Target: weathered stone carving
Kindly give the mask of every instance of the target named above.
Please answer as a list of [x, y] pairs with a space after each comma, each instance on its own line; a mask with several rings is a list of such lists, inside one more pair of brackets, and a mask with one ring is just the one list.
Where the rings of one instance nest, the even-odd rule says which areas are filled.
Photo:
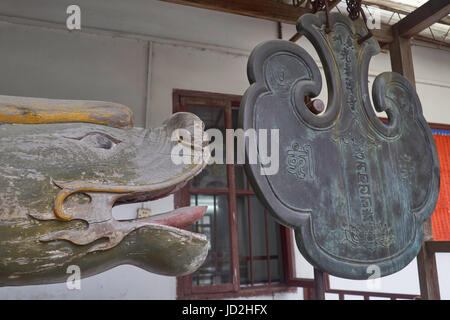
[[[148, 201], [165, 197], [177, 191], [204, 168], [207, 157], [200, 163], [175, 165], [171, 160], [171, 149], [177, 142], [171, 141], [172, 131], [179, 129], [203, 132], [202, 123], [194, 114], [176, 113], [160, 127], [155, 129], [132, 128], [132, 113], [127, 107], [106, 102], [53, 100], [0, 96], [0, 286], [64, 282], [67, 278], [67, 266], [78, 265], [84, 278], [121, 264], [132, 264], [152, 272], [167, 275], [180, 275], [193, 272], [203, 263], [208, 251], [208, 242], [205, 236], [180, 229], [199, 219], [205, 213], [206, 207], [179, 208], [170, 212], [139, 219], [118, 221], [112, 215], [112, 206], [128, 203]], [[203, 145], [197, 141], [190, 145], [194, 151], [203, 152]]]
[[243, 129], [280, 128], [280, 169], [277, 175], [260, 175], [264, 166], [259, 163], [246, 165], [247, 173], [257, 194], [269, 210], [281, 223], [295, 228], [296, 240], [301, 253], [314, 265], [325, 272], [344, 278], [368, 279], [368, 266], [378, 265], [382, 277], [404, 268], [417, 254], [422, 241], [423, 222], [430, 217], [436, 204], [439, 190], [439, 164], [435, 144], [430, 130], [422, 114], [421, 104], [413, 87], [402, 75], [390, 72], [379, 74], [373, 84], [372, 93], [375, 109], [387, 113], [389, 120], [387, 127], [377, 118], [369, 98], [368, 85], [368, 69], [370, 58], [381, 50], [375, 40], [371, 38], [358, 45], [358, 39], [367, 33], [366, 27], [354, 25], [345, 15], [330, 14], [331, 32], [325, 33], [326, 17], [324, 13], [302, 15], [297, 24], [297, 30], [311, 41], [320, 56], [328, 86], [328, 103], [325, 112], [316, 116], [305, 105], [305, 96], [315, 97], [320, 93], [322, 84], [318, 67], [310, 55], [302, 48], [288, 41], [276, 40], [262, 43], [253, 50], [248, 63], [248, 76], [251, 84], [241, 104], [240, 124]]

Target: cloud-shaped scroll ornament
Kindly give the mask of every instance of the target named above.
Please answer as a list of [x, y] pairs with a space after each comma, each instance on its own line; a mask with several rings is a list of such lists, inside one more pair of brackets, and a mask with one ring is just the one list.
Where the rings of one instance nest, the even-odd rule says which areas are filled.
[[330, 14], [330, 32], [326, 33], [326, 14], [319, 13], [303, 15], [297, 23], [297, 30], [308, 38], [318, 53], [324, 70], [328, 89], [327, 110], [316, 116], [305, 106], [305, 96], [315, 97], [321, 92], [322, 84], [319, 69], [311, 56], [302, 47], [287, 41], [275, 40], [262, 43], [253, 50], [248, 62], [248, 75], [251, 85], [246, 92], [240, 107], [240, 126], [244, 129], [279, 129], [280, 170], [276, 175], [261, 175], [262, 163], [246, 164], [246, 170], [255, 191], [268, 210], [280, 223], [294, 228], [298, 247], [306, 259], [316, 267], [332, 275], [353, 279], [367, 279], [370, 275], [368, 267], [374, 265], [379, 267], [381, 277], [402, 270], [418, 253], [423, 239], [423, 222], [430, 217], [436, 205], [439, 189], [439, 162], [432, 134], [423, 116], [420, 102], [413, 86], [400, 74], [389, 72], [378, 75], [373, 83], [372, 94], [375, 109], [388, 115], [387, 126], [377, 117], [370, 100], [368, 86], [368, 68], [371, 57], [381, 50], [373, 37], [358, 45], [358, 40], [368, 31], [341, 14]]

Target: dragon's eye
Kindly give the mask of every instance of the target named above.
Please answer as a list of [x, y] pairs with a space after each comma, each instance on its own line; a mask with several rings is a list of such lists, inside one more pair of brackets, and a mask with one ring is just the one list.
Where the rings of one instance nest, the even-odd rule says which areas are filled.
[[98, 148], [108, 150], [112, 149], [115, 145], [116, 145], [121, 142], [120, 141], [106, 134], [99, 132], [91, 132], [81, 137], [75, 138], [69, 138], [81, 141], [85, 143], [94, 148]]
[[95, 137], [96, 147], [104, 149], [110, 149], [112, 148], [114, 143], [108, 138], [102, 135], [98, 135], [98, 134], [92, 137]]
[[100, 133], [91, 133], [93, 134], [89, 134], [80, 140], [84, 141], [83, 142], [87, 143], [93, 147], [98, 148], [104, 149], [108, 150], [113, 148], [116, 144], [116, 141], [108, 136]]

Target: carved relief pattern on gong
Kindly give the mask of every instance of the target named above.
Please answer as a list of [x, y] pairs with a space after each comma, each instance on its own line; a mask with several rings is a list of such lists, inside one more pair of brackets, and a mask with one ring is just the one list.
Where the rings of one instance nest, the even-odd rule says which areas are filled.
[[298, 142], [293, 142], [287, 150], [287, 172], [295, 176], [299, 180], [314, 180], [314, 164], [311, 145], [305, 143], [302, 147]]

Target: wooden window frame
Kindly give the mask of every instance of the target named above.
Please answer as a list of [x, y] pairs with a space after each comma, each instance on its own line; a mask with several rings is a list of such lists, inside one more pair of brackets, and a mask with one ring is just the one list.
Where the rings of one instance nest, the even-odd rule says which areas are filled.
[[[219, 195], [224, 194], [228, 195], [230, 219], [229, 221], [231, 257], [232, 283], [228, 284], [205, 286], [192, 286], [192, 275], [177, 277], [177, 299], [214, 299], [240, 297], [260, 295], [268, 295], [279, 292], [295, 292], [298, 286], [303, 286], [313, 287], [313, 279], [296, 279], [292, 230], [280, 225], [280, 239], [282, 247], [282, 257], [284, 277], [284, 283], [271, 283], [270, 278], [268, 284], [245, 287], [240, 287], [239, 260], [236, 196], [241, 195], [251, 196], [255, 193], [250, 190], [236, 190], [235, 184], [230, 182], [235, 181], [234, 164], [227, 164], [227, 175], [228, 189], [189, 189], [188, 185], [174, 195], [175, 208], [189, 205], [191, 192], [196, 193]], [[231, 127], [231, 106], [239, 106], [242, 96], [238, 95], [186, 90], [173, 89], [173, 113], [186, 111], [188, 105], [201, 105], [224, 108], [225, 114], [225, 124], [227, 128]], [[267, 261], [270, 261], [270, 256], [266, 255]], [[252, 261], [255, 257], [250, 252]]]

